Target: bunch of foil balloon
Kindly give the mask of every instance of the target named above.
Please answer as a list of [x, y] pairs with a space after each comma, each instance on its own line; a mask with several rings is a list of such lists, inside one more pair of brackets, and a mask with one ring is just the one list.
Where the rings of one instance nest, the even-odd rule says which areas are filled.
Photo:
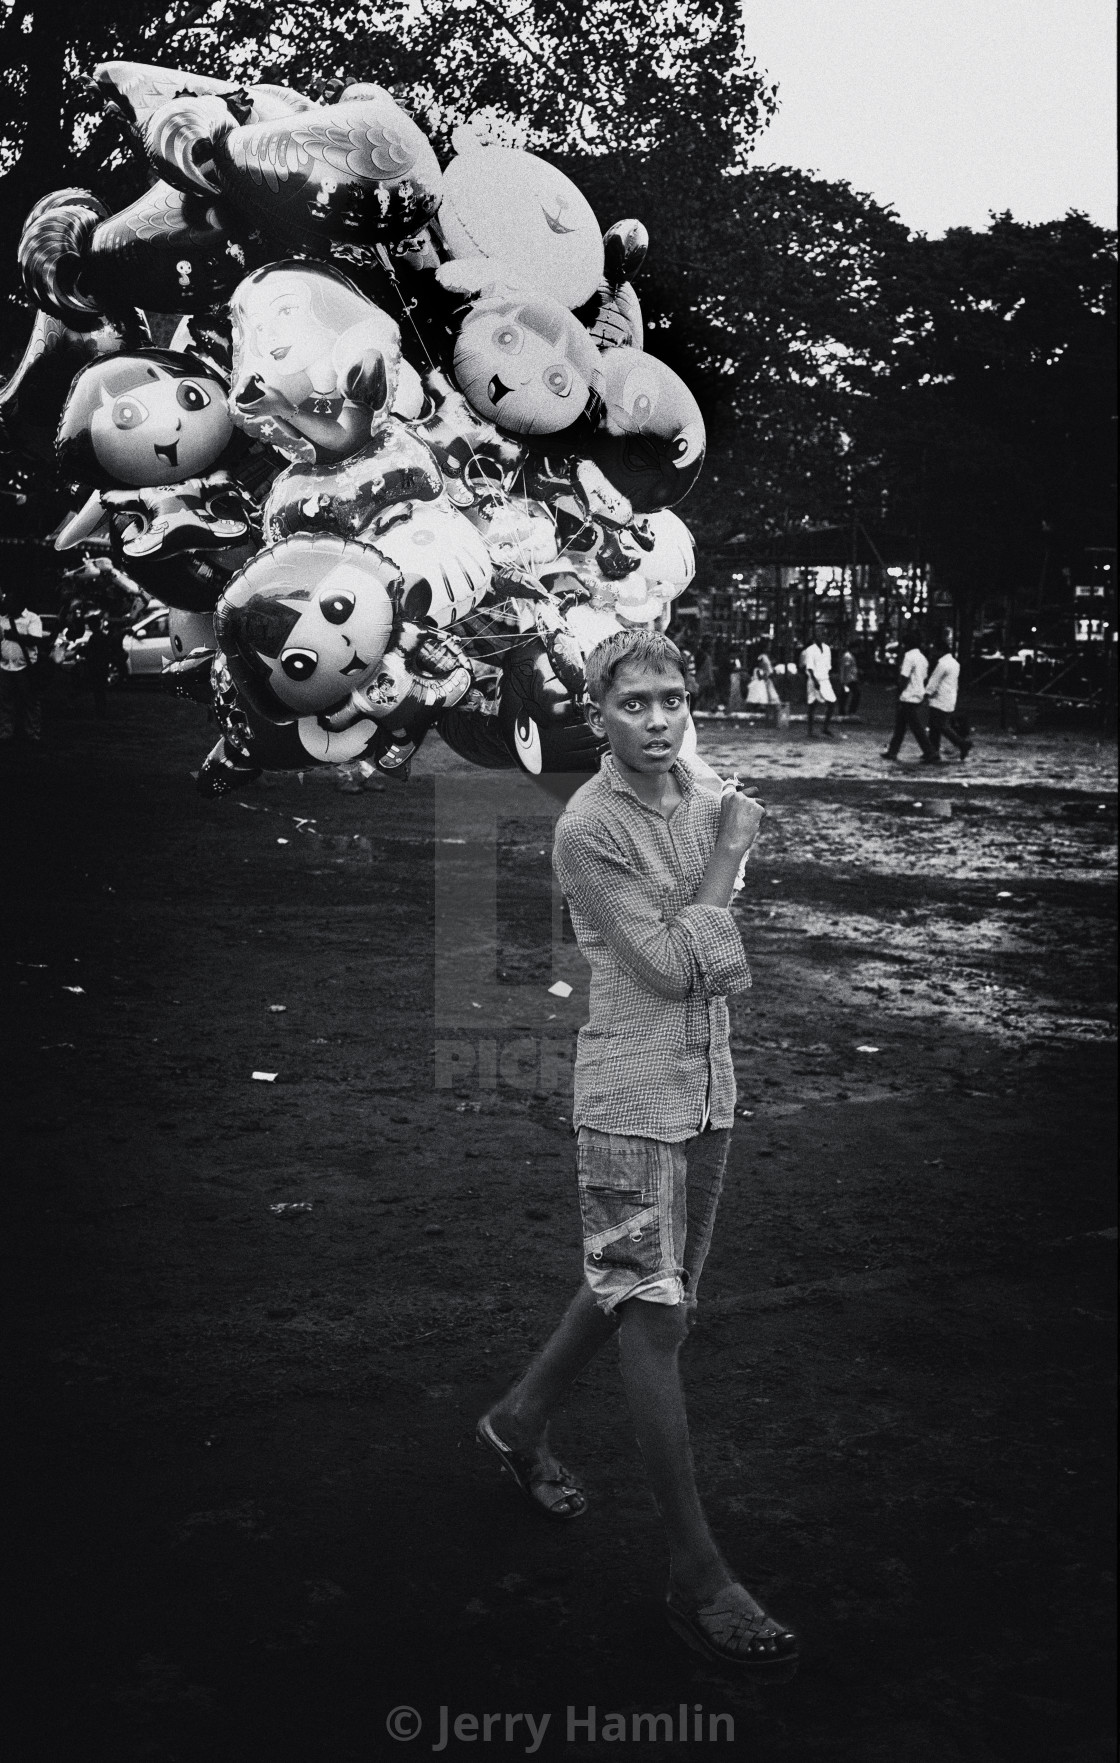
[[[697, 481], [706, 448], [701, 410], [682, 378], [646, 350], [636, 278], [649, 245], [641, 222], [624, 218], [605, 230], [575, 183], [537, 154], [495, 143], [470, 124], [456, 130], [445, 166], [422, 130], [384, 87], [352, 83], [326, 104], [279, 85], [250, 86], [138, 63], [105, 62], [92, 77], [152, 178], [145, 195], [114, 215], [90, 192], [72, 187], [43, 196], [27, 217], [18, 251], [24, 288], [38, 313], [23, 361], [0, 392], [0, 434], [9, 446], [53, 462], [74, 506], [53, 540], [60, 552], [106, 543], [115, 569], [171, 608], [174, 685], [213, 707], [222, 736], [199, 768], [198, 789], [217, 796], [262, 771], [364, 761], [401, 778], [430, 729], [472, 764], [538, 773], [593, 773], [601, 750], [585, 719], [584, 657], [603, 636], [626, 626], [667, 627], [672, 603], [695, 571], [691, 534], [672, 509]], [[167, 346], [151, 345], [157, 314]]]

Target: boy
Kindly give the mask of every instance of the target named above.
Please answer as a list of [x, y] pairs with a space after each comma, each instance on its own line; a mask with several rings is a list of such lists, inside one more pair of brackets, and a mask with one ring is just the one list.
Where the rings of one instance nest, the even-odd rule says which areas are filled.
[[681, 652], [660, 632], [630, 630], [608, 636], [587, 658], [588, 723], [611, 747], [597, 776], [577, 790], [557, 824], [554, 859], [580, 947], [592, 970], [590, 1021], [579, 1035], [574, 1113], [586, 1280], [539, 1357], [478, 1425], [478, 1437], [499, 1454], [532, 1504], [553, 1519], [573, 1520], [587, 1509], [584, 1492], [548, 1446], [548, 1419], [575, 1377], [617, 1330], [626, 1398], [671, 1549], [667, 1619], [684, 1640], [711, 1658], [772, 1672], [792, 1666], [798, 1643], [736, 1580], [711, 1536], [696, 1489], [678, 1361], [711, 1237], [733, 1123], [735, 1094], [726, 996], [751, 984], [742, 942], [728, 905], [738, 871], [757, 834], [764, 809], [728, 784], [719, 796], [699, 781], [709, 768], [678, 758], [690, 717]]

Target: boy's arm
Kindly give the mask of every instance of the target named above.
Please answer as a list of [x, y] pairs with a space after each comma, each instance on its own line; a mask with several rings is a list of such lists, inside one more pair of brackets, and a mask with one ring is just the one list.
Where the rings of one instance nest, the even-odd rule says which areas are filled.
[[718, 997], [749, 988], [751, 978], [738, 929], [726, 904], [744, 848], [722, 831], [695, 902], [665, 919], [628, 859], [604, 828], [567, 814], [557, 824], [553, 863], [565, 894], [639, 982], [659, 996], [679, 1001], [691, 996]]

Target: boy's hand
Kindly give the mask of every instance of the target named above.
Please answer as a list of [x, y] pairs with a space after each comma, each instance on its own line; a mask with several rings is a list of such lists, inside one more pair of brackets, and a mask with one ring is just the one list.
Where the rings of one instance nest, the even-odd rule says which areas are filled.
[[734, 779], [723, 787], [719, 840], [742, 853], [748, 852], [758, 836], [765, 810], [761, 803], [743, 793]]

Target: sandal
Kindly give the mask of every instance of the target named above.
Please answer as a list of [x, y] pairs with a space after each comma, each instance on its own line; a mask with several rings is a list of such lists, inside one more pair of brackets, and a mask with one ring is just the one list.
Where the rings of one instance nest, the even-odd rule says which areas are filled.
[[697, 1651], [722, 1663], [764, 1671], [768, 1675], [792, 1675], [798, 1660], [798, 1638], [765, 1612], [743, 1587], [737, 1584], [726, 1588], [712, 1599], [690, 1610], [677, 1603], [670, 1592], [666, 1607], [667, 1620], [677, 1635]]
[[[507, 1444], [496, 1434], [487, 1415], [480, 1419], [476, 1428], [476, 1439], [496, 1452], [534, 1508], [548, 1518], [565, 1521], [577, 1518], [587, 1510], [587, 1500], [585, 1494], [565, 1467], [557, 1463], [556, 1473], [550, 1476], [544, 1473], [535, 1455], [517, 1450]], [[557, 1498], [550, 1500], [540, 1498], [542, 1489], [556, 1489]]]

